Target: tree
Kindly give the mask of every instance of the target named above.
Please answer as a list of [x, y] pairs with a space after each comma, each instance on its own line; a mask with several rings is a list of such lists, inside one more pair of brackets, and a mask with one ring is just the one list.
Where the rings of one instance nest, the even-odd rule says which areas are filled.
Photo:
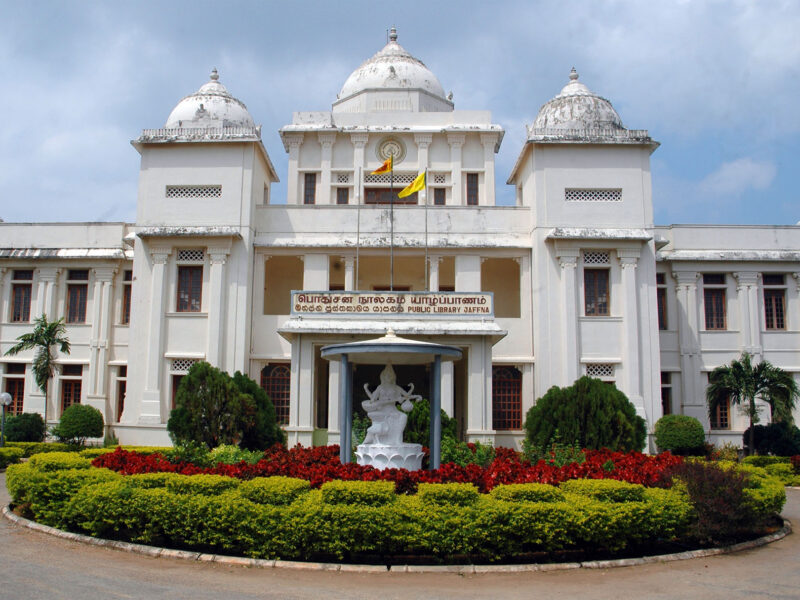
[[718, 406], [729, 400], [732, 405], [741, 405], [750, 422], [749, 452], [754, 450], [754, 425], [760, 420], [755, 398], [762, 398], [770, 407], [772, 420], [792, 424], [792, 412], [796, 400], [800, 395], [800, 390], [792, 375], [765, 360], [753, 366], [750, 353], [744, 352], [739, 360], [733, 360], [731, 364], [718, 367], [710, 373], [706, 396], [710, 417], [716, 412]]
[[64, 411], [57, 426], [53, 430], [53, 434], [62, 442], [82, 447], [87, 438], [98, 437], [102, 436], [104, 431], [104, 423], [102, 413], [96, 408], [88, 405], [74, 404]]
[[254, 402], [254, 412], [249, 415], [244, 425], [240, 447], [249, 450], [264, 450], [277, 443], [285, 445], [286, 441], [286, 435], [276, 420], [275, 410], [271, 400], [264, 389], [248, 376], [236, 371], [233, 376], [233, 382], [240, 392], [249, 396]]
[[548, 448], [555, 443], [578, 445], [582, 448], [593, 449], [605, 448], [622, 451], [640, 451], [645, 447], [646, 425], [644, 420], [636, 414], [634, 407], [625, 395], [614, 386], [597, 379], [584, 376], [577, 380], [572, 386], [561, 388], [554, 386], [527, 412], [525, 422], [526, 438], [535, 448]]
[[70, 343], [66, 335], [66, 327], [62, 318], [55, 321], [48, 321], [45, 313], [34, 320], [34, 327], [33, 332], [21, 335], [17, 339], [18, 343], [9, 349], [5, 354], [12, 356], [24, 351], [34, 349], [35, 351], [32, 367], [33, 374], [37, 385], [42, 391], [45, 397], [44, 421], [47, 422], [48, 389], [49, 381], [57, 369], [56, 358], [52, 350], [53, 346], [58, 346], [61, 353], [70, 354]]

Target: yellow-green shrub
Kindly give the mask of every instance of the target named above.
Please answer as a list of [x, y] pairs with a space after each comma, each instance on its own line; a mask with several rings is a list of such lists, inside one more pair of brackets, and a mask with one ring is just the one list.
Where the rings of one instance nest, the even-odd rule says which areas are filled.
[[5, 447], [13, 447], [23, 449], [25, 459], [37, 454], [51, 452], [74, 452], [78, 449], [63, 443], [47, 442], [7, 442]]
[[494, 488], [489, 494], [495, 499], [515, 502], [554, 502], [563, 501], [564, 496], [562, 491], [552, 485], [536, 483], [527, 483], [523, 484], [512, 484], [500, 485]]
[[325, 504], [334, 505], [378, 506], [393, 502], [396, 498], [394, 482], [378, 481], [350, 481], [334, 480], [326, 483], [321, 486], [322, 499]]
[[11, 464], [19, 463], [21, 459], [24, 455], [24, 451], [20, 448], [8, 447], [10, 448], [0, 448], [0, 469], [5, 468]]
[[644, 500], [644, 486], [610, 479], [573, 479], [561, 483], [559, 487], [564, 492], [586, 496], [597, 500], [611, 502], [636, 502]]
[[470, 483], [451, 483], [443, 484], [421, 483], [418, 486], [417, 496], [423, 503], [437, 505], [447, 505], [468, 506], [474, 504], [478, 499], [479, 493], [476, 487]]
[[29, 464], [36, 469], [43, 472], [71, 469], [89, 469], [91, 466], [91, 460], [84, 458], [73, 452], [52, 452], [36, 454], [29, 459]]
[[240, 484], [240, 480], [235, 478], [218, 475], [206, 474], [198, 474], [196, 475], [177, 475], [173, 477], [165, 479], [165, 488], [172, 493], [183, 494], [213, 496], [218, 495], [235, 488]]
[[301, 495], [308, 493], [311, 484], [306, 480], [280, 476], [258, 477], [241, 483], [238, 490], [243, 497], [257, 504], [280, 505], [290, 504]]
[[166, 481], [185, 476], [179, 474], [168, 472], [157, 472], [153, 473], [149, 473], [130, 475], [125, 478], [128, 486], [146, 489], [159, 488], [166, 488]]
[[66, 528], [71, 524], [66, 508], [73, 495], [83, 488], [94, 483], [110, 481], [123, 477], [112, 471], [105, 469], [68, 469], [57, 471], [38, 471], [45, 477], [32, 477], [27, 481], [26, 498], [30, 513], [36, 521], [55, 527]]

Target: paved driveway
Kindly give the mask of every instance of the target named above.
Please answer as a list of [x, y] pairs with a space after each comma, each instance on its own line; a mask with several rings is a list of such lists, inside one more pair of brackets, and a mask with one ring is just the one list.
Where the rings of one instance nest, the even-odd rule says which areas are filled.
[[[476, 575], [397, 573], [364, 574], [296, 571], [234, 567], [170, 559], [155, 559], [63, 540], [15, 526], [0, 517], [0, 599], [112, 599], [116, 598], [218, 600], [239, 598], [385, 600], [397, 598], [442, 599], [534, 598], [627, 599], [800, 599], [800, 532], [765, 547], [730, 555], [684, 561], [611, 569]], [[796, 524], [800, 524], [800, 490], [789, 490], [784, 515]], [[4, 473], [0, 477], [0, 505], [9, 503]]]

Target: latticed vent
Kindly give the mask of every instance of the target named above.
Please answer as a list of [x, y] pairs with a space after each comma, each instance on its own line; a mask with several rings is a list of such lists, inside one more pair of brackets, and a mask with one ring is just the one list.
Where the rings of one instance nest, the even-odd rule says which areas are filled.
[[621, 195], [622, 189], [595, 189], [565, 188], [565, 200], [569, 202], [618, 202], [622, 200]]
[[188, 373], [189, 369], [199, 360], [196, 359], [172, 359], [171, 368], [172, 373]]
[[346, 183], [350, 183], [350, 173], [338, 173], [337, 176], [337, 183], [342, 184]]
[[610, 265], [609, 252], [607, 251], [588, 251], [583, 253], [583, 261], [585, 265]]
[[446, 182], [446, 174], [440, 173], [437, 173], [433, 174], [433, 183], [438, 184], [445, 184]]
[[[411, 183], [416, 177], [418, 173], [394, 173], [393, 178], [393, 182], [397, 185], [402, 184], [404, 186]], [[365, 174], [365, 183], [371, 183], [390, 184], [390, 180], [391, 174]]]
[[221, 185], [189, 185], [185, 186], [166, 186], [166, 198], [221, 198]]
[[605, 363], [594, 363], [586, 365], [586, 375], [590, 377], [601, 378], [613, 378], [614, 374], [614, 365]]
[[183, 249], [178, 251], [178, 255], [177, 260], [182, 263], [202, 263], [204, 260], [204, 249]]

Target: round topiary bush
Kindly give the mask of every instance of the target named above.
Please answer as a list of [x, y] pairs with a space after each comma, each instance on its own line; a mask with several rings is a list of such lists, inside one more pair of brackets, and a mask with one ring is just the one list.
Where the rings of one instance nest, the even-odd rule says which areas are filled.
[[571, 445], [577, 444], [580, 448], [591, 449], [607, 448], [616, 451], [640, 451], [644, 448], [646, 433], [645, 421], [636, 414], [634, 407], [625, 395], [614, 386], [597, 379], [584, 376], [576, 381], [572, 386], [561, 388], [554, 386], [527, 412], [525, 421], [526, 439], [536, 448], [548, 448], [555, 443]]
[[656, 445], [662, 451], [669, 451], [677, 455], [701, 455], [705, 453], [705, 434], [703, 426], [696, 418], [690, 416], [673, 414], [664, 416], [657, 421], [654, 431]]
[[18, 415], [7, 418], [5, 428], [6, 440], [12, 442], [40, 442], [44, 441], [45, 433], [45, 424], [43, 418], [37, 413], [23, 413]]
[[75, 445], [83, 445], [87, 438], [102, 437], [104, 432], [104, 423], [102, 413], [91, 405], [75, 404], [64, 410], [58, 425], [53, 430], [53, 434], [62, 442]]

